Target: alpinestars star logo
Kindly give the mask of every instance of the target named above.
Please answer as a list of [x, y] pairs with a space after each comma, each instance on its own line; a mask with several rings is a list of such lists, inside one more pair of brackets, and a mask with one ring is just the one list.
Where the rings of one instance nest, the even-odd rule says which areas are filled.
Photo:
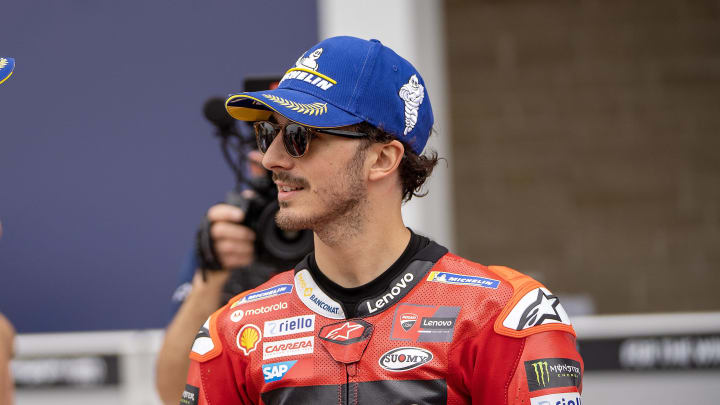
[[364, 328], [362, 325], [348, 322], [346, 322], [339, 327], [328, 332], [325, 338], [330, 340], [341, 341], [349, 340], [351, 335], [353, 331]]
[[542, 324], [545, 320], [554, 320], [560, 322], [562, 321], [561, 317], [557, 310], [559, 303], [558, 296], [545, 294], [542, 290], [538, 289], [537, 299], [529, 306], [525, 310], [522, 314], [516, 329], [519, 330]]

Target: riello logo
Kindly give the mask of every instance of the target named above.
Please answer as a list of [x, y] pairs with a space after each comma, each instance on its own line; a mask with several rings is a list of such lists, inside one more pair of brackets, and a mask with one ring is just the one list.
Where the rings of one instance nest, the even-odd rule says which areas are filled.
[[401, 347], [388, 351], [378, 359], [379, 366], [388, 371], [395, 372], [407, 371], [418, 367], [429, 362], [433, 359], [433, 354], [426, 350], [414, 347]]

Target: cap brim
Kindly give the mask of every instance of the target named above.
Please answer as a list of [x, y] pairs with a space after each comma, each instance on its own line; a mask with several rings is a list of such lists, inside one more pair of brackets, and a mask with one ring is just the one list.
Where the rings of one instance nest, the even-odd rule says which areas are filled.
[[226, 109], [233, 118], [244, 121], [255, 121], [268, 119], [273, 111], [295, 122], [308, 126], [318, 128], [335, 128], [355, 124], [363, 121], [363, 120], [319, 98], [297, 90], [277, 88], [279, 89], [254, 92], [248, 92], [230, 96], [226, 102]]

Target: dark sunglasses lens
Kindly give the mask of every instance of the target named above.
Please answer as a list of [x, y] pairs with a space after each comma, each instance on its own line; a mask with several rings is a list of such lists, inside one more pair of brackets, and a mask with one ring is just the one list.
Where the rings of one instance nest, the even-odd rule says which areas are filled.
[[294, 157], [301, 157], [306, 153], [309, 142], [309, 133], [306, 127], [296, 124], [289, 124], [285, 127], [284, 132], [283, 141], [286, 149], [289, 154]]
[[272, 124], [264, 121], [254, 123], [254, 127], [256, 135], [257, 144], [258, 148], [261, 153], [266, 153], [276, 135], [276, 130]]

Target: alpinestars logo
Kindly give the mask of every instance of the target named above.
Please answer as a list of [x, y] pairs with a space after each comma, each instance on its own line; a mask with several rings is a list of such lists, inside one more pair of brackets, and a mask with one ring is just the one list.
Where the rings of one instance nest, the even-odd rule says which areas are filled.
[[209, 331], [209, 327], [210, 319], [209, 317], [198, 332], [195, 338], [191, 351], [196, 353], [200, 355], [204, 355], [214, 349], [214, 344], [210, 336]]
[[516, 329], [520, 330], [531, 327], [536, 325], [540, 325], [547, 320], [561, 321], [561, 317], [558, 313], [557, 308], [559, 304], [559, 300], [557, 296], [545, 294], [542, 290], [538, 289], [537, 298], [522, 314], [519, 321]]
[[522, 297], [503, 321], [503, 326], [519, 331], [541, 325], [553, 323], [559, 323], [570, 325], [570, 321], [557, 296], [553, 295], [544, 287], [539, 287], [529, 292]]

